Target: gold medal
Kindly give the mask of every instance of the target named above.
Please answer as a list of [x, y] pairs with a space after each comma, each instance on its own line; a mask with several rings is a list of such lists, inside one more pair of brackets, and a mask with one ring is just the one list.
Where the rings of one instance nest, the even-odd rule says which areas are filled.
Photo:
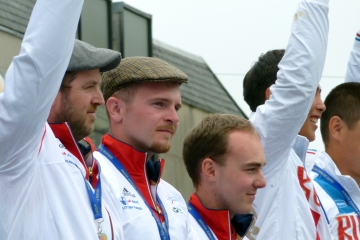
[[98, 233], [99, 240], [107, 240], [107, 236], [103, 233]]

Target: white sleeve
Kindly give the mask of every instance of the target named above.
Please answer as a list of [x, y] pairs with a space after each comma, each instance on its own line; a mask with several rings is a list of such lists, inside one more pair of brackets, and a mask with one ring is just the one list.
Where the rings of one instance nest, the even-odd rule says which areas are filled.
[[358, 31], [355, 38], [353, 48], [350, 54], [347, 67], [347, 71], [345, 77], [345, 82], [360, 82], [360, 31]]
[[50, 109], [59, 89], [63, 77], [69, 62], [73, 48], [75, 39], [75, 35], [84, 0], [37, 0], [32, 13], [21, 47], [19, 55], [14, 58], [5, 76], [5, 90], [0, 96], [0, 127], [1, 131], [0, 138], [0, 172], [15, 166], [20, 167], [20, 164], [28, 159], [35, 159], [34, 157], [38, 152], [45, 125]]
[[265, 104], [258, 107], [256, 111], [250, 119], [259, 133], [263, 144], [267, 163], [263, 170], [265, 176], [270, 176], [280, 171], [284, 165], [284, 161], [287, 161], [292, 145], [307, 116], [313, 101], [322, 73], [325, 61], [328, 36], [328, 0], [304, 0], [299, 3], [298, 8], [293, 21], [289, 42], [284, 56], [279, 64], [276, 83], [270, 87], [272, 93], [270, 99]]

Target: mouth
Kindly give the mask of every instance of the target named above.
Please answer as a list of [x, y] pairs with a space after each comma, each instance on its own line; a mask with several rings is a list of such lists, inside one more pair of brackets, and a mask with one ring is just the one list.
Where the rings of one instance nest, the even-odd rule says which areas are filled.
[[255, 197], [256, 193], [249, 193], [246, 195]]
[[312, 116], [310, 117], [309, 118], [309, 119], [312, 123], [317, 124], [320, 117], [318, 116]]
[[171, 126], [171, 127], [162, 128], [158, 128], [157, 131], [161, 132], [165, 132], [171, 134], [172, 136], [175, 132], [175, 127]]
[[92, 117], [96, 118], [96, 113], [94, 112], [89, 112], [86, 114]]

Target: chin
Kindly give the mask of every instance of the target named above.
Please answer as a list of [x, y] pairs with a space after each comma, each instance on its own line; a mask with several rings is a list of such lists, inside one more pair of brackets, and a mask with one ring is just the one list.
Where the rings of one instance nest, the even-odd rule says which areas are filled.
[[309, 142], [313, 142], [315, 139], [315, 134], [311, 134], [313, 135], [310, 135], [306, 137], [309, 141]]

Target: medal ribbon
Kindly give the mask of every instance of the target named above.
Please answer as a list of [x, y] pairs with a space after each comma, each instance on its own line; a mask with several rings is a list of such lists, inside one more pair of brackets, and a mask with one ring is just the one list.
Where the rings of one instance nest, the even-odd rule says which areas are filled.
[[312, 170], [312, 171], [316, 173], [322, 178], [329, 184], [332, 186], [339, 192], [344, 196], [344, 200], [345, 200], [349, 207], [351, 207], [358, 216], [360, 219], [360, 211], [359, 209], [346, 190], [331, 176], [324, 170], [319, 167], [316, 165], [315, 164]]
[[188, 203], [188, 210], [189, 212], [194, 218], [195, 219], [206, 234], [210, 240], [216, 240], [212, 232], [199, 213], [195, 208], [189, 201]]
[[[169, 237], [168, 231], [165, 230], [162, 224], [159, 219], [155, 216], [152, 210], [142, 195], [140, 191], [136, 185], [127, 171], [116, 157], [102, 144], [100, 144], [97, 150], [106, 157], [110, 160], [110, 161], [123, 176], [124, 176], [137, 192], [144, 202], [150, 211], [152, 215], [156, 222], [158, 228], [159, 234], [161, 239], [168, 240], [170, 240], [170, 235]], [[157, 200], [164, 214], [165, 219], [165, 223], [167, 230], [169, 229], [168, 224], [168, 217], [165, 209], [160, 199], [157, 194]]]

